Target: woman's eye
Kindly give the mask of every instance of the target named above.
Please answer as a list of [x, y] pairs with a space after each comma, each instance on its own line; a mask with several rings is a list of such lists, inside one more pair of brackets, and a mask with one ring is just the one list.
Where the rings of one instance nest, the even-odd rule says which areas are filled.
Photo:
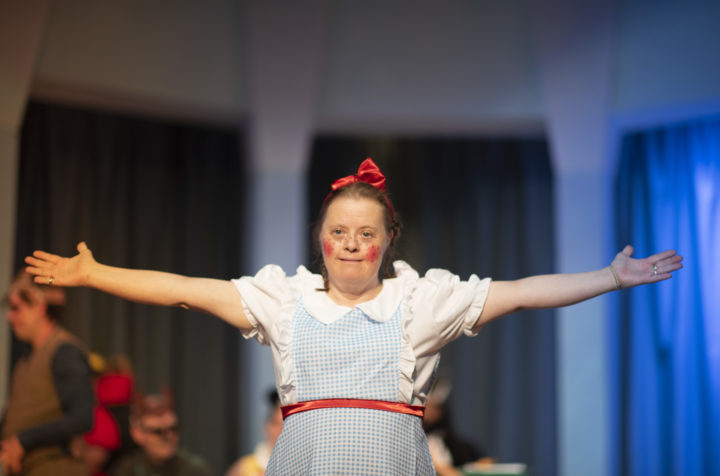
[[337, 235], [338, 235], [342, 234], [342, 230], [338, 229], [334, 229], [333, 231], [332, 229], [332, 234]]
[[370, 232], [363, 232], [362, 235], [365, 238], [372, 238], [373, 236], [374, 235]]

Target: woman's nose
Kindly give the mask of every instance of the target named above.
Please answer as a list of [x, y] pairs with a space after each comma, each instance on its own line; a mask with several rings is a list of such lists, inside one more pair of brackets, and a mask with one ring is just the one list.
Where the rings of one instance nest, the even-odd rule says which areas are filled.
[[355, 237], [351, 236], [348, 236], [345, 241], [345, 248], [349, 251], [355, 251], [358, 249], [357, 245], [357, 241]]

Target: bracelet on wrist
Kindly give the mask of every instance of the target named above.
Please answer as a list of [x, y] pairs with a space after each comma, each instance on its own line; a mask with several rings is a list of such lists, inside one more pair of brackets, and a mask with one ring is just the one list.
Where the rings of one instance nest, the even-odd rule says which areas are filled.
[[623, 287], [622, 286], [616, 273], [616, 272], [611, 264], [609, 267], [609, 268], [613, 276], [616, 286], [617, 289], [621, 289]]

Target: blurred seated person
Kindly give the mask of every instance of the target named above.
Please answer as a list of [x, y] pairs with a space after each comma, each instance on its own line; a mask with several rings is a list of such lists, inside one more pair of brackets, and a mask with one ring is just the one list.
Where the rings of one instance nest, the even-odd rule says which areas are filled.
[[132, 401], [134, 378], [129, 358], [121, 354], [106, 358], [97, 353], [91, 353], [89, 357], [90, 365], [95, 374], [94, 388], [97, 402], [94, 411], [93, 428], [83, 436], [85, 445], [83, 451], [83, 458], [86, 464], [88, 474], [92, 476], [105, 476], [108, 469], [119, 456], [137, 447], [132, 440], [129, 433], [129, 409]]
[[130, 414], [130, 434], [138, 448], [121, 457], [111, 469], [109, 474], [116, 476], [211, 476], [211, 468], [201, 457], [179, 448], [179, 424], [172, 395], [169, 389], [165, 389], [162, 394], [143, 395], [139, 394], [135, 397]]
[[85, 468], [79, 453], [83, 433], [91, 429], [94, 400], [91, 379], [91, 373], [83, 343], [59, 324], [58, 320], [65, 301], [65, 290], [49, 285], [34, 284], [28, 274], [20, 271], [12, 282], [5, 300], [9, 307], [8, 320], [17, 339], [30, 345], [29, 354], [21, 358], [14, 367], [8, 402], [2, 422], [2, 440], [0, 444], [0, 466], [5, 474], [19, 474], [28, 476], [85, 475]]
[[462, 474], [457, 468], [472, 462], [492, 463], [494, 459], [486, 457], [481, 450], [458, 434], [453, 427], [449, 405], [449, 398], [451, 387], [447, 381], [439, 380], [430, 393], [426, 403], [423, 424], [434, 465], [438, 476], [453, 476]]
[[264, 427], [265, 439], [256, 445], [253, 453], [242, 457], [229, 468], [225, 476], [263, 476], [265, 472], [271, 453], [277, 439], [282, 431], [283, 425], [283, 419], [279, 397], [277, 392], [273, 390], [268, 395], [268, 402], [270, 405], [270, 409], [267, 415]]

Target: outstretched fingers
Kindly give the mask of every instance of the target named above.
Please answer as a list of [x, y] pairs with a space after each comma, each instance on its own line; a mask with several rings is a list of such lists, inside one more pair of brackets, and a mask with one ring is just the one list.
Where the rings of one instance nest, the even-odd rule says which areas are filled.
[[646, 258], [649, 262], [655, 263], [659, 262], [677, 255], [676, 251], [671, 249], [670, 249], [650, 256]]
[[641, 284], [652, 283], [668, 279], [672, 277], [672, 273], [683, 267], [682, 264], [683, 257], [677, 254], [675, 250], [666, 250], [641, 259], [634, 259], [631, 257], [634, 251], [633, 247], [628, 245], [616, 256], [611, 265], [613, 270], [617, 272], [619, 281], [623, 287], [632, 287]]
[[32, 266], [26, 266], [25, 269], [26, 272], [34, 276], [43, 275], [46, 273], [44, 269], [38, 267]]
[[32, 256], [27, 256], [25, 259], [26, 263], [30, 264], [37, 267], [50, 267], [56, 265], [62, 258], [59, 256], [48, 253], [41, 251], [35, 251]]
[[33, 253], [33, 257], [37, 258], [44, 261], [51, 263], [55, 263], [61, 258], [60, 256], [43, 251], [39, 250], [35, 250]]
[[30, 257], [26, 257], [26, 263], [31, 265], [25, 267], [25, 271], [32, 276], [33, 283], [47, 285], [59, 284], [55, 282], [57, 273], [55, 265], [46, 261], [40, 261], [35, 258]]
[[682, 268], [683, 257], [677, 254], [675, 250], [668, 250], [650, 256], [645, 260], [652, 265], [653, 281], [660, 281], [668, 279], [672, 277], [672, 272]]
[[682, 263], [683, 257], [676, 254], [675, 250], [666, 250], [666, 251], [650, 256], [645, 260], [651, 264], [658, 270], [662, 268], [663, 271], [679, 269], [678, 264]]
[[32, 256], [28, 256], [25, 258], [25, 262], [29, 265], [38, 268], [44, 267], [49, 265], [53, 263], [46, 260], [39, 259]]
[[682, 262], [683, 259], [682, 256], [676, 255], [659, 261], [654, 265], [656, 270], [659, 275], [661, 274], [665, 275], [682, 268], [683, 267]]
[[26, 272], [32, 275], [39, 276], [43, 276], [48, 275], [47, 269], [49, 262], [42, 260], [29, 256], [25, 258], [25, 261], [29, 266], [26, 267]]
[[26, 266], [25, 271], [29, 274], [33, 275], [33, 281], [38, 284], [53, 284], [53, 270], [61, 258], [62, 257], [46, 252], [38, 250], [34, 251], [32, 256], [27, 256], [24, 261], [30, 266]]

